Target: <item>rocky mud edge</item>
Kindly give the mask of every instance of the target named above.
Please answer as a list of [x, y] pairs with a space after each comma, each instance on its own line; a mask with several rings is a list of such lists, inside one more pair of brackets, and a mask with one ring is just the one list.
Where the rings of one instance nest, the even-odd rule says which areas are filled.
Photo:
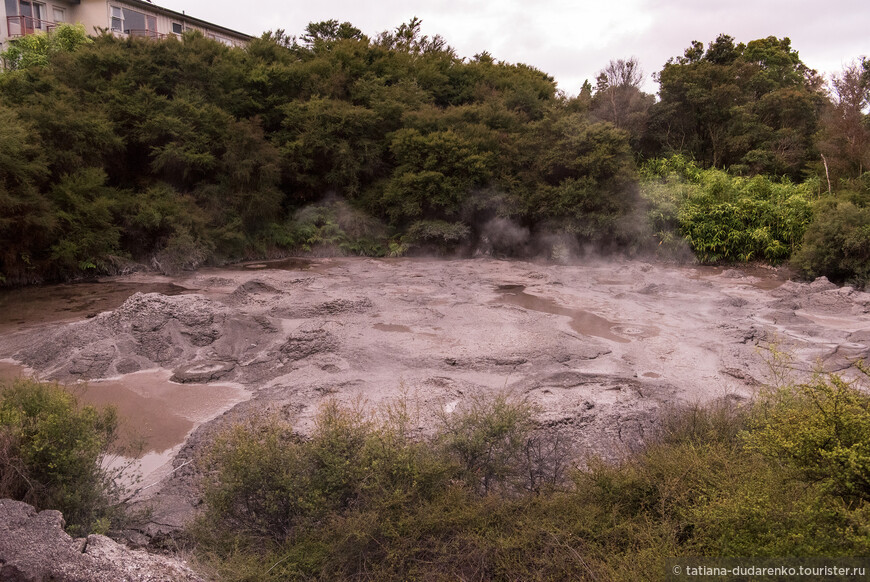
[[199, 502], [194, 459], [215, 431], [250, 414], [271, 410], [287, 416], [301, 432], [310, 430], [319, 405], [326, 397], [373, 406], [404, 394], [420, 406], [421, 431], [433, 426], [436, 410], [450, 410], [470, 395], [506, 389], [540, 404], [540, 426], [569, 435], [578, 453], [616, 458], [646, 442], [655, 426], [656, 414], [662, 407], [725, 398], [747, 400], [768, 377], [763, 351], [774, 345], [793, 354], [795, 373], [808, 373], [818, 364], [831, 371], [843, 370], [870, 352], [870, 294], [820, 280], [810, 284], [787, 281], [778, 270], [759, 268], [750, 271], [658, 266], [628, 261], [570, 266], [484, 259], [451, 261], [327, 259], [313, 265], [295, 262], [286, 268], [204, 270], [173, 281], [196, 293], [183, 295], [133, 294], [118, 308], [79, 322], [39, 325], [0, 337], [0, 358], [11, 357], [38, 371], [43, 378], [71, 381], [106, 378], [154, 368], [171, 370], [176, 383], [236, 382], [251, 390], [252, 398], [213, 421], [197, 427], [173, 461], [174, 471], [149, 492], [153, 521], [141, 532], [152, 538], [172, 534], [190, 518]]

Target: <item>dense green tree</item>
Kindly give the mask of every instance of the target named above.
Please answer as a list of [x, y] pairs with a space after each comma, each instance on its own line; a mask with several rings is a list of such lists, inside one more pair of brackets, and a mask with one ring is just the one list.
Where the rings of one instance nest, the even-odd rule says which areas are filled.
[[846, 282], [865, 286], [870, 280], [870, 174], [865, 172], [853, 191], [846, 190], [833, 197], [823, 199], [816, 203], [815, 218], [806, 230], [802, 246], [793, 259], [793, 263], [808, 279], [824, 275], [837, 282]]
[[491, 175], [492, 156], [487, 152], [480, 151], [473, 143], [452, 131], [437, 131], [425, 134], [415, 129], [402, 129], [392, 135], [390, 146], [391, 152], [397, 163], [394, 173], [385, 185], [381, 201], [385, 213], [396, 223], [426, 218], [451, 218], [457, 216], [466, 198], [472, 189], [486, 185]]
[[[310, 24], [299, 39], [280, 30], [263, 35], [242, 49], [223, 46], [195, 32], [158, 42], [101, 34], [82, 42], [66, 42], [64, 34], [39, 40], [58, 45], [0, 74], [0, 243], [0, 273], [8, 284], [105, 272], [128, 259], [149, 262], [168, 272], [205, 263], [323, 245], [330, 252], [402, 254], [417, 245], [470, 249], [491, 235], [490, 222], [510, 220], [531, 239], [555, 233], [562, 241], [621, 248], [642, 246], [649, 229], [641, 217], [633, 159], [674, 151], [685, 152], [701, 162], [743, 174], [768, 173], [798, 178], [820, 160], [813, 139], [831, 165], [833, 180], [856, 177], [867, 166], [862, 156], [868, 66], [865, 60], [836, 79], [833, 101], [818, 132], [818, 112], [823, 101], [814, 73], [805, 67], [787, 39], [766, 38], [739, 45], [723, 34], [707, 47], [697, 42], [660, 72], [661, 102], [640, 91], [642, 75], [635, 59], [612, 61], [575, 99], [563, 96], [552, 77], [526, 64], [500, 62], [486, 51], [464, 60], [440, 36], [424, 36], [419, 18], [369, 39], [349, 23], [332, 20]], [[707, 225], [714, 205], [733, 202], [697, 197], [682, 207], [696, 212], [686, 224]], [[791, 237], [774, 254], [777, 261], [795, 247]], [[680, 222], [676, 209], [655, 226]]]
[[653, 130], [660, 147], [666, 152], [687, 153], [706, 164], [718, 168], [729, 168], [742, 173], [768, 173], [799, 178], [807, 162], [813, 157], [813, 136], [817, 128], [819, 110], [823, 102], [818, 75], [802, 62], [788, 39], [771, 37], [738, 44], [730, 36], [721, 35], [705, 49], [696, 41], [685, 52], [683, 57], [669, 60], [658, 75], [661, 99], [651, 111]]
[[30, 124], [20, 119], [14, 110], [0, 105], [0, 282], [29, 281], [41, 266], [42, 253], [50, 239], [56, 223], [49, 200], [41, 193], [40, 188], [48, 176], [43, 150]]
[[536, 171], [527, 178], [526, 211], [534, 218], [579, 236], [582, 241], [603, 244], [626, 244], [632, 237], [624, 220], [636, 204], [637, 191], [634, 182], [634, 165], [626, 134], [607, 123], [591, 123], [581, 114], [554, 114], [536, 125], [536, 131], [527, 136], [526, 152], [534, 152], [532, 162]]
[[329, 192], [353, 197], [359, 193], [362, 185], [376, 175], [383, 162], [384, 135], [380, 117], [376, 111], [364, 106], [357, 106], [343, 100], [320, 98], [305, 101], [295, 100], [283, 106], [283, 130], [276, 133], [275, 138], [280, 146], [288, 181], [300, 201], [319, 199]]

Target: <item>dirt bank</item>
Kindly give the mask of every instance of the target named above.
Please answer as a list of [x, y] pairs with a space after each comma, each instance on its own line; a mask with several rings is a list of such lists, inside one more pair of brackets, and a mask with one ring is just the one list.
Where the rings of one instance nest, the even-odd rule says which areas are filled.
[[[252, 390], [253, 396], [216, 420], [201, 425], [174, 459], [177, 467], [190, 459], [215, 427], [255, 411], [269, 409], [287, 414], [301, 431], [310, 427], [319, 403], [328, 397], [377, 403], [406, 392], [421, 405], [423, 430], [436, 408], [451, 408], [471, 394], [508, 388], [541, 404], [540, 422], [569, 433], [579, 449], [614, 457], [644, 441], [662, 405], [727, 397], [745, 400], [767, 376], [760, 352], [772, 342], [795, 354], [797, 372], [810, 370], [817, 362], [832, 370], [842, 369], [855, 359], [867, 356], [870, 343], [870, 294], [818, 281], [812, 284], [789, 282], [776, 270], [757, 268], [749, 271], [658, 266], [629, 261], [568, 266], [497, 260], [326, 259], [313, 262], [294, 260], [231, 269], [207, 270], [169, 280], [142, 275], [111, 280], [112, 285], [172, 284], [172, 294], [135, 293], [115, 308], [76, 322], [22, 324], [0, 336], [0, 358], [14, 358], [47, 377], [66, 381], [113, 377], [156, 368], [172, 372], [174, 382], [233, 382]], [[197, 500], [191, 486], [192, 464], [167, 477], [157, 496], [156, 529], [178, 526]]]

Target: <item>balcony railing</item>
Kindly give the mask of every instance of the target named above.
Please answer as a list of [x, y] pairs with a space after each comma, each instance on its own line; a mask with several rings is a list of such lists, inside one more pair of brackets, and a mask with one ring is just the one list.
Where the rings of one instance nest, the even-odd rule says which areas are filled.
[[29, 16], [7, 16], [7, 27], [10, 38], [15, 38], [39, 32], [46, 32], [55, 28], [59, 25], [54, 22], [39, 19]]
[[124, 32], [130, 37], [137, 38], [148, 38], [154, 40], [159, 40], [167, 38], [169, 35], [151, 30], [133, 29], [129, 29]]

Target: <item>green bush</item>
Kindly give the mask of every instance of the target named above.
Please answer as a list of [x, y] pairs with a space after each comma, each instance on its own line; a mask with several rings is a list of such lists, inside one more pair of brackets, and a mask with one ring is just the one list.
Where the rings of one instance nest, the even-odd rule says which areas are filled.
[[56, 384], [41, 383], [27, 379], [19, 379], [7, 384], [0, 384], [0, 496], [28, 502], [39, 509], [57, 509], [64, 513], [68, 531], [74, 535], [83, 535], [95, 531], [104, 533], [120, 516], [117, 504], [121, 492], [115, 482], [116, 473], [105, 469], [104, 463], [116, 438], [118, 420], [114, 408], [99, 409], [80, 405], [75, 396]]
[[[292, 532], [259, 542], [216, 511], [211, 494], [206, 496], [207, 514], [216, 520], [199, 539], [199, 553], [224, 580], [297, 580], [320, 579], [377, 580], [630, 580], [663, 578], [667, 556], [863, 556], [870, 550], [870, 505], [867, 501], [869, 401], [862, 388], [830, 375], [805, 385], [772, 389], [754, 405], [725, 401], [664, 411], [657, 432], [642, 449], [617, 464], [591, 459], [557, 487], [531, 487], [524, 476], [531, 464], [527, 452], [542, 430], [532, 422], [533, 406], [505, 396], [472, 399], [443, 417], [437, 432], [429, 438], [413, 437], [414, 418], [401, 407], [380, 421], [329, 403], [309, 440], [293, 435], [285, 424], [281, 438], [272, 437], [274, 428], [232, 429], [239, 443], [262, 443], [252, 448], [214, 449], [210, 487], [233, 491], [240, 479], [250, 480], [255, 497], [275, 496], [273, 507], [297, 503]], [[258, 506], [238, 497], [230, 507], [247, 510]], [[261, 475], [282, 475], [276, 480], [260, 480]]]
[[274, 227], [267, 237], [273, 244], [298, 252], [319, 255], [385, 256], [387, 243], [386, 227], [378, 220], [369, 216], [343, 200], [328, 200], [320, 203], [309, 205], [296, 212], [291, 221], [282, 227]]
[[838, 198], [823, 200], [816, 205], [814, 220], [810, 223], [803, 238], [803, 245], [794, 257], [792, 263], [805, 277], [814, 278], [823, 275], [836, 282], [850, 282], [860, 285], [866, 285], [870, 280], [870, 207], [860, 207], [851, 201]]
[[420, 247], [426, 249], [452, 249], [470, 237], [472, 231], [467, 225], [460, 222], [450, 222], [438, 220], [423, 220], [412, 223], [402, 240], [411, 247]]
[[441, 414], [440, 441], [447, 455], [454, 458], [461, 468], [463, 477], [471, 488], [487, 494], [499, 486], [505, 487], [526, 476], [523, 468], [522, 455], [534, 426], [532, 419], [533, 408], [526, 403], [513, 401], [503, 394], [487, 399], [473, 397], [455, 414]]
[[794, 184], [786, 180], [779, 181], [763, 176], [749, 178], [737, 177], [720, 170], [701, 170], [680, 155], [670, 159], [649, 161], [641, 172], [647, 178], [641, 190], [650, 207], [648, 217], [662, 244], [673, 245], [675, 234], [683, 237], [702, 262], [762, 260], [776, 264], [788, 259], [799, 247], [804, 233], [812, 218], [813, 183]]
[[263, 538], [282, 543], [333, 512], [340, 513], [355, 504], [385, 502], [392, 494], [401, 497], [423, 495], [431, 486], [430, 481], [445, 472], [442, 461], [431, 462], [421, 451], [420, 445], [409, 438], [400, 418], [394, 416], [379, 424], [359, 411], [341, 407], [331, 401], [320, 410], [313, 435], [306, 439], [294, 433], [290, 425], [274, 417], [260, 418], [235, 426], [218, 436], [202, 462], [210, 476], [205, 482], [204, 497], [207, 509], [203, 522], [198, 530], [200, 535], [211, 531], [229, 534], [231, 538]]
[[51, 32], [26, 35], [12, 43], [8, 49], [0, 54], [0, 58], [8, 69], [13, 70], [36, 66], [48, 66], [50, 56], [59, 52], [72, 52], [82, 45], [93, 44], [93, 40], [89, 38], [83, 24], [61, 24]]
[[870, 396], [839, 376], [833, 375], [828, 377], [819, 376], [810, 383], [786, 386], [772, 392], [760, 400], [751, 430], [746, 435], [747, 446], [767, 456], [788, 462], [804, 474], [808, 481], [822, 485], [838, 496], [870, 501]]

